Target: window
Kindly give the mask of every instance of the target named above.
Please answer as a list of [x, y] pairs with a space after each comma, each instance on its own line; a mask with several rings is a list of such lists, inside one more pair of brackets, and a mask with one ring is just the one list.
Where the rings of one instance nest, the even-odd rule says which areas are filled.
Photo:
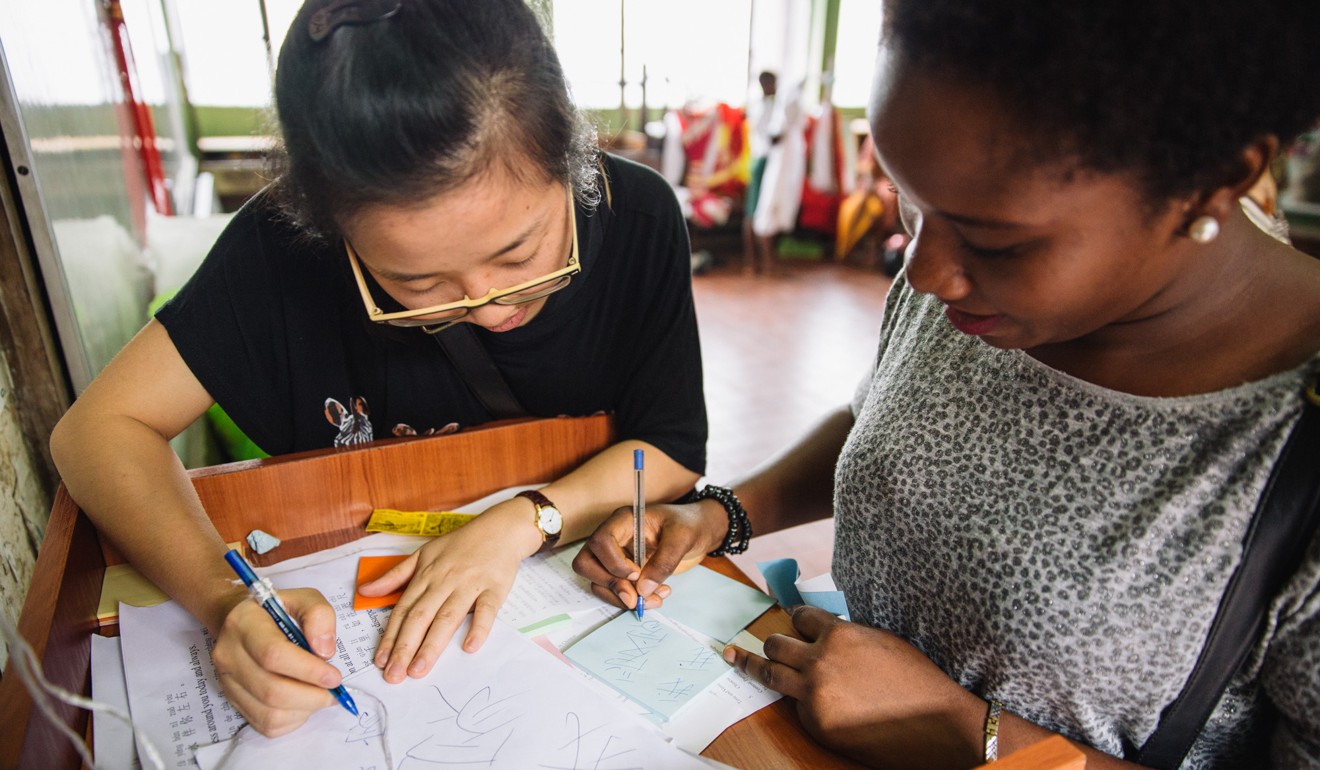
[[834, 104], [843, 107], [865, 107], [869, 100], [869, 93], [881, 30], [882, 18], [882, 5], [872, 0], [840, 0], [839, 22], [835, 61]]
[[[240, 2], [209, 0], [178, 0], [177, 9], [183, 40], [184, 72], [190, 101], [195, 105], [265, 107], [271, 104], [271, 76], [263, 35], [261, 3], [251, 0]], [[277, 58], [280, 45], [303, 0], [265, 0], [264, 4], [270, 28], [272, 56]]]
[[[644, 67], [647, 105], [653, 109], [678, 106], [692, 99], [744, 104], [757, 72], [767, 68], [781, 74], [781, 84], [802, 79], [809, 67], [807, 34], [811, 24], [811, 4], [800, 0], [549, 0], [553, 15], [554, 41], [577, 103], [584, 108], [613, 109], [620, 106], [620, 52], [622, 42], [624, 102], [631, 109], [641, 106]], [[176, 0], [190, 101], [203, 106], [269, 106], [271, 98], [270, 74], [262, 29], [262, 3], [251, 0]], [[847, 107], [865, 106], [880, 29], [880, 4], [871, 0], [840, 0], [840, 21], [837, 39], [835, 103]], [[279, 47], [303, 0], [265, 0], [273, 57], [278, 57]]]
[[652, 108], [678, 106], [689, 100], [713, 100], [742, 104], [748, 89], [748, 55], [752, 0], [553, 0], [555, 44], [578, 105], [585, 108], [617, 108], [620, 103], [620, 65], [621, 31], [625, 104], [632, 109], [641, 105], [641, 83], [645, 67], [647, 105]]

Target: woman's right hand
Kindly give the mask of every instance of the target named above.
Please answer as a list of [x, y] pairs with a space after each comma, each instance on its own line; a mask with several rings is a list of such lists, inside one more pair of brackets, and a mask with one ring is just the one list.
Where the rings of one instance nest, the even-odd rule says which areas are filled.
[[254, 729], [268, 737], [283, 735], [302, 725], [314, 711], [337, 704], [329, 690], [341, 684], [342, 677], [338, 669], [326, 661], [335, 651], [335, 612], [318, 590], [305, 588], [277, 592], [289, 614], [299, 625], [316, 654], [309, 653], [287, 639], [264, 609], [245, 595], [228, 612], [217, 634], [212, 657], [225, 696]]
[[648, 557], [644, 565], [638, 565], [633, 557], [634, 520], [631, 507], [620, 507], [592, 534], [573, 562], [574, 571], [591, 581], [593, 593], [605, 600], [628, 609], [635, 608], [638, 594], [646, 598], [646, 609], [660, 607], [671, 589], [663, 583], [672, 575], [695, 566], [711, 551], [719, 547], [728, 529], [728, 517], [722, 506], [714, 500], [704, 500], [694, 504], [648, 506], [645, 511], [643, 534]]

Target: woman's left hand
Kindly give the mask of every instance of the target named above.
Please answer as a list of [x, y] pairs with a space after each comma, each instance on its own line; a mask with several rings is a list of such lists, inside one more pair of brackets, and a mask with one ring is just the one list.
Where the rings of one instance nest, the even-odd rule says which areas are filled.
[[961, 687], [916, 648], [895, 634], [844, 621], [819, 608], [801, 606], [790, 609], [793, 626], [803, 639], [774, 633], [764, 641], [765, 658], [730, 645], [725, 651], [725, 659], [761, 683], [796, 700], [801, 721], [808, 731], [825, 746], [873, 765], [896, 761], [905, 766], [971, 767], [980, 764], [985, 702]]
[[363, 596], [387, 595], [407, 583], [407, 587], [391, 613], [374, 660], [388, 682], [399, 683], [407, 676], [418, 678], [427, 675], [470, 611], [473, 620], [462, 646], [466, 652], [476, 652], [484, 642], [512, 586], [521, 560], [539, 547], [527, 500], [518, 498], [498, 504], [450, 534], [437, 537], [381, 577], [360, 587]]

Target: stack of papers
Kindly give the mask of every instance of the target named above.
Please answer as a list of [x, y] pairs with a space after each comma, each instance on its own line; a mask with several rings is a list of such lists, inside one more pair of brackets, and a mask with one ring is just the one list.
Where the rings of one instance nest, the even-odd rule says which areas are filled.
[[[466, 761], [489, 767], [524, 767], [548, 763], [554, 752], [572, 749], [601, 768], [706, 766], [695, 756], [729, 726], [780, 697], [724, 663], [719, 652], [729, 640], [756, 650], [755, 639], [738, 633], [774, 601], [758, 591], [699, 566], [668, 581], [674, 590], [661, 611], [648, 611], [642, 620], [598, 600], [570, 567], [576, 546], [525, 560], [493, 632], [480, 652], [469, 654], [458, 648], [467, 630], [460, 630], [429, 676], [397, 685], [386, 684], [371, 660], [391, 610], [382, 608], [353, 611], [358, 558], [412, 552], [423, 539], [380, 533], [341, 547], [258, 570], [279, 588], [310, 586], [320, 590], [337, 611], [338, 652], [330, 661], [342, 671], [362, 713], [357, 719], [338, 706], [318, 712], [305, 727], [272, 741], [248, 729], [221, 692], [209, 654], [214, 640], [174, 601], [147, 608], [120, 606], [122, 660], [129, 710], [139, 730], [159, 748], [169, 767], [252, 767], [248, 752], [261, 749], [262, 766], [282, 766], [277, 757], [297, 758], [287, 766], [384, 767], [383, 758], [433, 760], [432, 753], [462, 745]], [[103, 695], [114, 689], [111, 645], [98, 645], [94, 662]], [[95, 734], [112, 745], [124, 735], [98, 719]], [[132, 767], [129, 759], [106, 766]]]

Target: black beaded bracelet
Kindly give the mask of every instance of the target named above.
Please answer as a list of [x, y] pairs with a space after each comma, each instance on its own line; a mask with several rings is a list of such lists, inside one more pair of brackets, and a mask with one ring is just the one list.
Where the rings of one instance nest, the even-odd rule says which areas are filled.
[[740, 501], [730, 489], [713, 485], [707, 485], [693, 496], [693, 502], [705, 499], [714, 499], [726, 510], [729, 522], [729, 528], [720, 546], [708, 554], [713, 557], [744, 553], [747, 549], [753, 533], [747, 514]]

